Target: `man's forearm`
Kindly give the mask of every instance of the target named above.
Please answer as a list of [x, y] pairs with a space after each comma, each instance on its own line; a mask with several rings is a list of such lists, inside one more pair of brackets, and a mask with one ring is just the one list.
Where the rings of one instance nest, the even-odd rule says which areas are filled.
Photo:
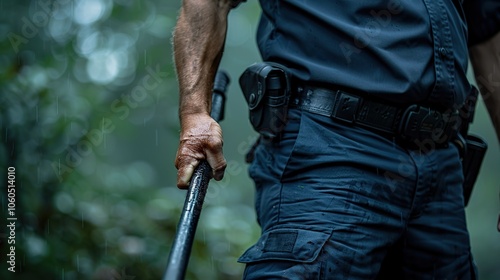
[[180, 106], [179, 113], [182, 120], [182, 115], [193, 113], [209, 113], [211, 105], [211, 90], [213, 82], [221, 57], [225, 39], [227, 27], [227, 15], [231, 7], [231, 1], [227, 0], [183, 0], [182, 6], [175, 30], [173, 42], [175, 63], [179, 82], [180, 98]]
[[496, 132], [498, 138], [500, 143], [500, 33], [497, 33], [494, 37], [485, 42], [474, 46], [470, 48], [470, 56], [474, 71], [477, 83], [479, 87]]

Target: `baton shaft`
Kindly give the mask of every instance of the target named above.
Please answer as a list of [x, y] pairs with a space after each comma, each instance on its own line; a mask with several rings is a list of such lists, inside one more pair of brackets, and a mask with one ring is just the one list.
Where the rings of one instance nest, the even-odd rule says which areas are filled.
[[[191, 251], [192, 246], [194, 239], [205, 196], [208, 188], [208, 184], [211, 177], [211, 168], [206, 160], [202, 160], [192, 175], [187, 194], [177, 229], [177, 232], [170, 253], [167, 268], [163, 280], [183, 280], [184, 278]], [[225, 94], [229, 80], [228, 75], [222, 71], [218, 71], [215, 78], [212, 96], [212, 104], [211, 117], [216, 121], [221, 121], [224, 117]]]
[[197, 226], [203, 203], [208, 187], [208, 183], [210, 176], [211, 169], [206, 161], [202, 161], [199, 166], [195, 171], [192, 177], [183, 209], [179, 222], [175, 239], [171, 251], [169, 259], [169, 264], [165, 275], [164, 280], [180, 280], [184, 279], [185, 274]]

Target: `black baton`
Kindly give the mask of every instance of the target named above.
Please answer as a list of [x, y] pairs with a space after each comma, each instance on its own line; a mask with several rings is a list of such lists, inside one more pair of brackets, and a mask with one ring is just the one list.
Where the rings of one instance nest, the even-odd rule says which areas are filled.
[[[184, 279], [199, 218], [201, 213], [202, 207], [207, 190], [209, 181], [211, 177], [211, 169], [207, 161], [203, 160], [195, 170], [192, 176], [177, 229], [177, 232], [170, 253], [166, 271], [163, 280], [182, 280]], [[221, 121], [224, 117], [225, 93], [230, 80], [227, 74], [219, 69], [216, 75], [213, 88], [211, 116], [217, 122]]]

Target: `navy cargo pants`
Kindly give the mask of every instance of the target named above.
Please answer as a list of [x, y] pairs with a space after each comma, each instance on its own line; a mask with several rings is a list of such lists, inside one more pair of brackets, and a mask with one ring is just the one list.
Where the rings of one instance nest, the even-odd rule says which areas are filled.
[[476, 271], [472, 260], [463, 204], [462, 185], [463, 177], [457, 148], [453, 145], [442, 149], [428, 149], [424, 152], [403, 149], [391, 140], [363, 129], [339, 124], [327, 117], [292, 109], [289, 113], [289, 120], [279, 141], [262, 141], [257, 148], [249, 172], [256, 185], [256, 208], [258, 221], [262, 229], [262, 237], [240, 257], [239, 261], [247, 264], [244, 274], [244, 279], [462, 279], [475, 279]]

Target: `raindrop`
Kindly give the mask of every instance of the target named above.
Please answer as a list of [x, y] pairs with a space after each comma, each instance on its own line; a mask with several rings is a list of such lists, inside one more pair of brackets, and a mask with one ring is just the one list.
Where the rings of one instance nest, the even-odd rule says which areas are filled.
[[105, 134], [103, 134], [103, 137], [104, 149], [107, 149], [107, 135]]

